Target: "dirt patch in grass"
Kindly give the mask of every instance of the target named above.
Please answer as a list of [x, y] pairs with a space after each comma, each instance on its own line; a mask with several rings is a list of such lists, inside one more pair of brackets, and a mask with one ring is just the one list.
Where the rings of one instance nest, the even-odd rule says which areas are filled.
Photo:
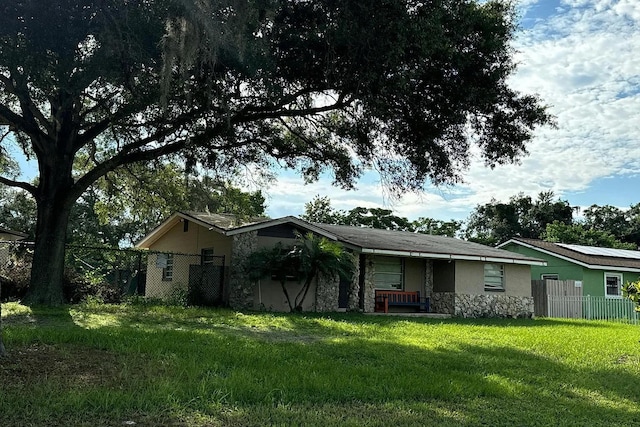
[[25, 347], [11, 348], [8, 356], [0, 359], [0, 384], [3, 384], [3, 388], [11, 388], [27, 386], [31, 387], [35, 384], [43, 382], [53, 382], [70, 386], [114, 385], [118, 383], [124, 361], [121, 356], [107, 351], [68, 345], [51, 345], [36, 343]]

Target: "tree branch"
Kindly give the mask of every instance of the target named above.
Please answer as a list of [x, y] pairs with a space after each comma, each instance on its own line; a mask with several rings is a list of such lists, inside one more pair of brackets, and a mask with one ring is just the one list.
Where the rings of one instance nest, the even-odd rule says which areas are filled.
[[[221, 134], [225, 128], [238, 124], [284, 117], [296, 117], [312, 115], [345, 107], [349, 104], [344, 102], [345, 97], [341, 95], [334, 103], [326, 106], [301, 109], [280, 109], [269, 111], [263, 111], [253, 114], [241, 114], [244, 112], [257, 109], [259, 107], [246, 107], [227, 122], [223, 121], [216, 126], [208, 128], [188, 140], [184, 138], [152, 149], [140, 150], [146, 145], [157, 141], [176, 132], [181, 126], [190, 123], [194, 116], [198, 116], [198, 111], [192, 111], [172, 120], [170, 126], [122, 147], [116, 155], [98, 164], [75, 183], [73, 191], [79, 196], [95, 181], [120, 166], [136, 162], [152, 160], [164, 155], [173, 154], [183, 149], [188, 145], [199, 145], [206, 141], [210, 141]], [[215, 147], [215, 149], [223, 149], [232, 148], [243, 144], [234, 144], [224, 147]], [[102, 121], [102, 125], [106, 131], [110, 125]], [[96, 136], [100, 134], [95, 128], [94, 132]], [[298, 96], [302, 95], [299, 91]]]
[[30, 184], [25, 182], [12, 180], [4, 177], [0, 176], [0, 183], [8, 186], [15, 187], [23, 189], [27, 191], [35, 197], [37, 197], [37, 188]]
[[42, 113], [37, 107], [29, 95], [26, 86], [20, 90], [14, 85], [10, 78], [4, 75], [0, 74], [0, 83], [2, 83], [8, 92], [16, 96], [21, 105], [21, 106], [25, 120], [29, 120], [25, 113], [28, 113], [34, 119], [29, 121], [40, 131], [38, 123], [50, 134], [51, 128], [50, 124], [46, 119]]
[[321, 107], [315, 107], [303, 109], [287, 109], [283, 110], [281, 109], [269, 111], [263, 111], [258, 113], [245, 115], [237, 115], [232, 121], [232, 123], [241, 123], [250, 122], [267, 119], [272, 119], [284, 117], [300, 117], [317, 114], [338, 109], [343, 108], [349, 105], [349, 103], [344, 102], [344, 97], [340, 97], [334, 104]]
[[40, 130], [35, 126], [27, 121], [24, 117], [20, 115], [15, 113], [4, 105], [0, 104], [0, 124], [7, 125], [11, 127], [19, 129], [24, 131], [28, 134], [33, 134], [40, 133]]

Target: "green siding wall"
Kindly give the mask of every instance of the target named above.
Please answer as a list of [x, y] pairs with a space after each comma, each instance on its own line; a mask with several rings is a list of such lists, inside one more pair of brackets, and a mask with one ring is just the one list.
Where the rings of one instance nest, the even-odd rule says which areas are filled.
[[583, 295], [600, 296], [604, 296], [604, 272], [600, 270], [591, 270], [584, 268], [583, 291]]

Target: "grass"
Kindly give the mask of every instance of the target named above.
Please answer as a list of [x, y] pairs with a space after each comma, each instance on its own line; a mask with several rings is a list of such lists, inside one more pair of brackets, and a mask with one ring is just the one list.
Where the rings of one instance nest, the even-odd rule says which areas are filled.
[[366, 426], [411, 425], [474, 426], [640, 426], [640, 327], [622, 324], [563, 320], [438, 320], [373, 317], [354, 314], [298, 315], [142, 306], [85, 305], [34, 310], [11, 302], [2, 307], [8, 358], [0, 359], [0, 426], [80, 426], [163, 425], [186, 426], [341, 425]]

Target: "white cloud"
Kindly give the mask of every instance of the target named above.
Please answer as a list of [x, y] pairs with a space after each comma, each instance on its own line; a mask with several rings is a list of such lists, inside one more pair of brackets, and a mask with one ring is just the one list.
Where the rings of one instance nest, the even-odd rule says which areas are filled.
[[521, 166], [507, 166], [488, 171], [475, 161], [467, 176], [468, 187], [475, 193], [474, 200], [490, 194], [507, 196], [522, 191], [529, 194], [542, 190], [552, 189], [559, 193], [586, 189], [593, 180], [610, 175], [635, 173], [640, 155], [637, 125], [640, 119], [640, 59], [634, 54], [640, 47], [640, 35], [637, 24], [624, 17], [637, 15], [639, 3], [579, 0], [562, 2], [570, 8], [539, 22], [519, 38], [517, 43], [519, 70], [512, 80], [513, 86], [522, 91], [539, 93], [557, 117], [558, 130], [544, 129], [538, 132], [535, 139], [529, 146], [530, 156], [524, 159]]

